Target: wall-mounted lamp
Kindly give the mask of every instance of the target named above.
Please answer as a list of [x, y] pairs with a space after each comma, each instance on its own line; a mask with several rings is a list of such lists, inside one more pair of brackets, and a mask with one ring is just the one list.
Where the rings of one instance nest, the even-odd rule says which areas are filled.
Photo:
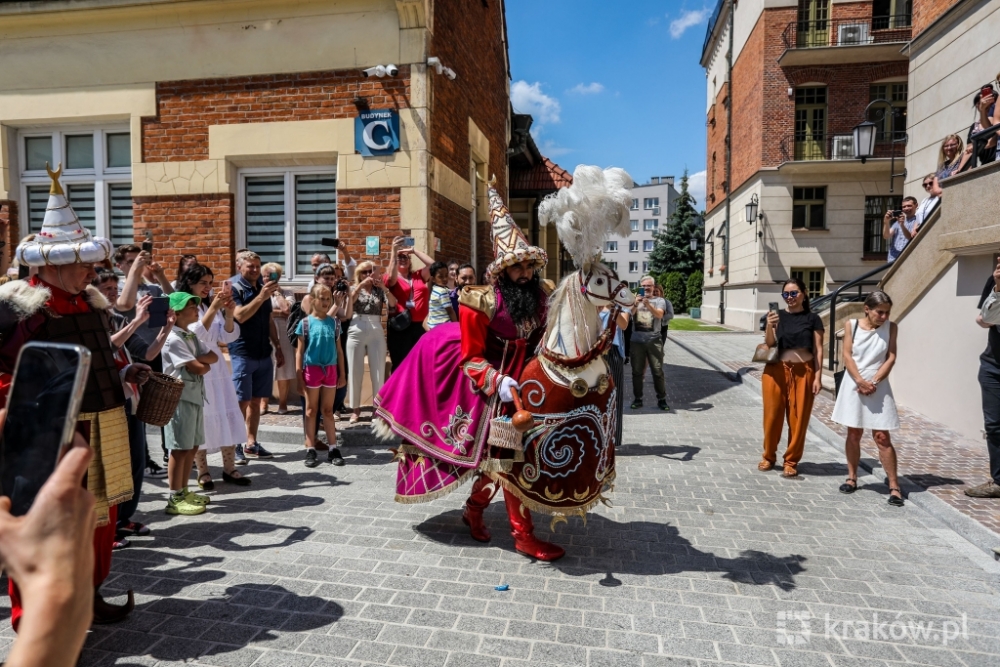
[[[759, 211], [759, 200], [758, 196], [755, 192], [746, 206], [746, 220], [749, 224], [753, 225], [764, 218], [763, 212]], [[757, 234], [761, 238], [763, 236], [763, 232], [758, 229]]]
[[[855, 159], [860, 159], [863, 165], [867, 159], [876, 157], [876, 144], [878, 140], [878, 125], [868, 119], [868, 111], [875, 106], [882, 107], [879, 122], [885, 122], [890, 114], [895, 114], [902, 107], [904, 103], [899, 104], [880, 98], [869, 103], [863, 114], [864, 120], [853, 129], [853, 146]], [[901, 173], [896, 173], [894, 165], [895, 157], [895, 145], [899, 143], [905, 144], [907, 140], [906, 132], [893, 132], [891, 143], [890, 183], [889, 194], [893, 193], [894, 180], [898, 177], [905, 179], [908, 171], [904, 168]]]
[[436, 57], [429, 57], [426, 62], [427, 66], [434, 68], [437, 74], [446, 76], [450, 80], [455, 80], [457, 76], [456, 72], [451, 68], [444, 66], [440, 59]]
[[699, 242], [699, 238], [693, 238], [691, 239], [690, 240], [690, 250], [693, 252], [697, 251]]

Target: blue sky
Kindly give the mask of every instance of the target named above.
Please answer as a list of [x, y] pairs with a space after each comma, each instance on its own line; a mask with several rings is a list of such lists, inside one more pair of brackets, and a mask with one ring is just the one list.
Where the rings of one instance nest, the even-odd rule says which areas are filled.
[[570, 171], [580, 163], [624, 167], [637, 183], [646, 183], [651, 176], [675, 175], [678, 179], [687, 167], [699, 209], [704, 207], [705, 131], [705, 74], [698, 63], [708, 18], [714, 9], [714, 0], [506, 0], [512, 83], [512, 102], [515, 110], [534, 115], [533, 133], [543, 153]]

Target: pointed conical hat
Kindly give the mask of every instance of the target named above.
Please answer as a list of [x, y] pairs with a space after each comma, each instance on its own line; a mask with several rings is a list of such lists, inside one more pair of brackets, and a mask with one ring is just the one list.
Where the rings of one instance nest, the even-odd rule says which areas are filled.
[[81, 223], [68, 201], [58, 179], [62, 171], [61, 165], [53, 172], [46, 163], [46, 169], [52, 181], [49, 198], [41, 229], [32, 240], [19, 245], [16, 251], [18, 261], [29, 266], [62, 265], [78, 263], [95, 263], [110, 259], [113, 249], [111, 242], [105, 238], [93, 237]]
[[495, 260], [487, 267], [487, 271], [494, 279], [507, 267], [529, 260], [534, 260], [536, 269], [544, 267], [547, 262], [547, 253], [542, 249], [529, 243], [520, 228], [511, 216], [505, 204], [496, 189], [491, 185], [488, 190], [491, 219], [491, 232]]

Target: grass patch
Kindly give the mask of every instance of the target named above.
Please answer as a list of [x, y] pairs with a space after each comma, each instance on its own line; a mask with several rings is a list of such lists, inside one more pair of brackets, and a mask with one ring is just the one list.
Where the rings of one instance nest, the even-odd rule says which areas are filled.
[[674, 317], [669, 324], [670, 331], [690, 331], [721, 332], [730, 330], [719, 326], [703, 324], [700, 320], [695, 320], [685, 315]]

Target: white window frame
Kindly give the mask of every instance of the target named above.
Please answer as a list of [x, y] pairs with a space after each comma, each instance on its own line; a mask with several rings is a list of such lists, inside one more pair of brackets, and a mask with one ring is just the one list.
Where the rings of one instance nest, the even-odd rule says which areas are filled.
[[644, 198], [643, 205], [643, 210], [650, 210], [659, 206], [659, 197], [652, 197], [650, 198]]
[[630, 240], [629, 243], [629, 253], [639, 253], [639, 240]]
[[[285, 212], [285, 228], [284, 232], [285, 256], [283, 283], [299, 286], [306, 286], [314, 277], [312, 273], [298, 275], [295, 258], [296, 238], [294, 224], [295, 215], [294, 180], [296, 176], [315, 174], [333, 174], [337, 182], [339, 199], [339, 182], [336, 165], [312, 167], [265, 167], [239, 168], [238, 173], [237, 214], [235, 236], [237, 248], [247, 248], [246, 219], [246, 178], [264, 176], [284, 176], [285, 182], [284, 198]], [[339, 200], [337, 210], [337, 229], [339, 233]], [[338, 236], [334, 232], [330, 236]]]
[[643, 241], [642, 252], [652, 252], [654, 245], [654, 241], [648, 239]]
[[605, 252], [618, 252], [618, 241], [605, 241]]
[[643, 261], [642, 264], [642, 272], [644, 273], [648, 273], [649, 269], [649, 262], [647, 261]]
[[617, 268], [618, 262], [616, 261], [605, 261], [604, 263], [612, 270], [617, 272]]
[[633, 198], [630, 210], [638, 210], [639, 208], [639, 201], [637, 198]]
[[631, 231], [638, 231], [639, 229], [639, 220], [637, 219], [631, 219], [630, 222], [630, 227]]
[[658, 231], [658, 219], [643, 219], [643, 231]]
[[17, 134], [17, 151], [21, 215], [23, 221], [22, 232], [27, 235], [29, 227], [28, 187], [49, 186], [52, 181], [44, 170], [27, 170], [26, 138], [49, 136], [53, 138], [52, 169], [65, 162], [65, 140], [68, 135], [93, 134], [95, 167], [87, 169], [64, 169], [59, 181], [67, 191], [69, 185], [94, 184], [95, 222], [97, 236], [111, 238], [109, 185], [127, 184], [131, 187], [132, 181], [131, 166], [110, 168], [106, 167], [107, 134], [130, 134], [130, 125], [126, 124], [38, 126], [19, 130]]
[[630, 262], [629, 261], [628, 272], [631, 273], [639, 273], [639, 261]]

